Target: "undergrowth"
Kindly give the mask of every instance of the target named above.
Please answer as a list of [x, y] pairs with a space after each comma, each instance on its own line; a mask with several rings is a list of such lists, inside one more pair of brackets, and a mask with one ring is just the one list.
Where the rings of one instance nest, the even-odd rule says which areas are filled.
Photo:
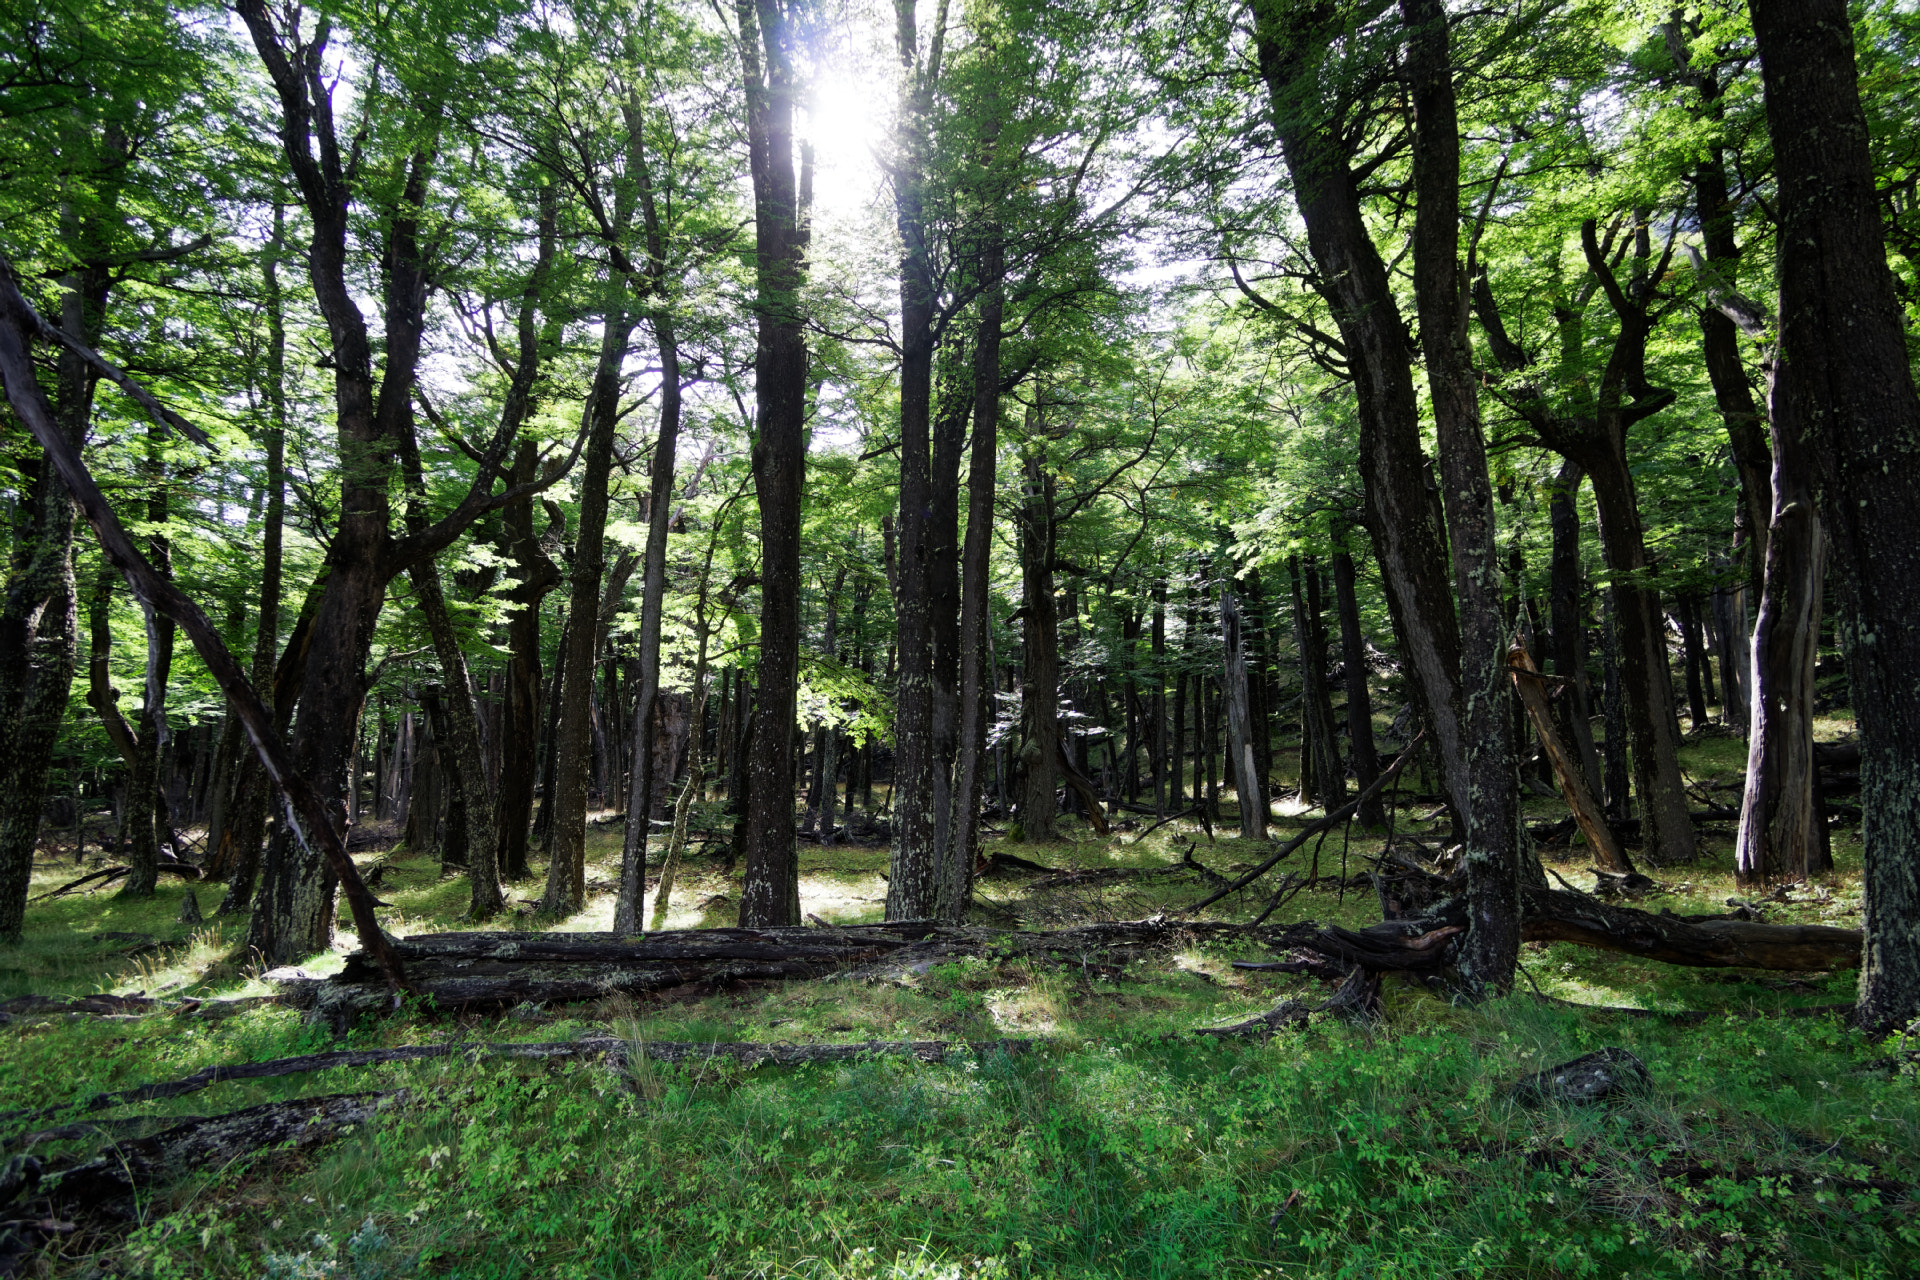
[[[391, 1118], [305, 1155], [271, 1154], [170, 1185], [139, 1202], [132, 1224], [89, 1223], [36, 1263], [46, 1275], [368, 1280], [414, 1277], [928, 1277], [1909, 1276], [1919, 1247], [1920, 1084], [1868, 1065], [1888, 1053], [1829, 1018], [1772, 1015], [1851, 999], [1852, 975], [1680, 970], [1570, 946], [1528, 946], [1520, 992], [1471, 1010], [1389, 982], [1383, 1021], [1365, 1029], [1320, 1020], [1261, 1044], [1190, 1035], [1312, 993], [1305, 979], [1232, 968], [1250, 950], [1189, 947], [1105, 975], [992, 956], [939, 966], [900, 985], [820, 981], [734, 990], [677, 1003], [616, 1002], [479, 1019], [407, 1017], [361, 1023], [346, 1039], [355, 1048], [454, 1040], [559, 1040], [612, 1033], [629, 1041], [1034, 1040], [1025, 1053], [993, 1048], [936, 1066], [894, 1057], [809, 1067], [534, 1064], [457, 1058], [238, 1083], [139, 1109], [153, 1124], [278, 1099], [370, 1089], [407, 1091]], [[233, 947], [234, 924], [174, 925], [183, 889], [170, 883], [146, 903], [83, 894], [35, 905], [25, 946], [0, 953], [0, 995], [112, 992], [225, 997], [268, 991]], [[291, 1010], [235, 1005], [233, 1014], [25, 1020], [0, 1032], [0, 1107], [53, 1106], [217, 1063], [272, 1059], [334, 1045]], [[1190, 901], [1199, 885], [1185, 874], [1080, 880], [1038, 891], [1030, 874], [983, 881], [984, 921], [1001, 925], [1139, 916]], [[1060, 869], [1171, 868], [1186, 849], [1221, 875], [1252, 864], [1256, 850], [1186, 825], [1017, 851]], [[1508, 1087], [1524, 1076], [1607, 1045], [1630, 1048], [1650, 1069], [1649, 1092], [1602, 1106], [1517, 1105]], [[802, 848], [804, 909], [841, 923], [879, 917], [885, 849]], [[455, 928], [465, 888], [426, 859], [391, 858], [380, 890], [396, 933]], [[1721, 841], [1695, 866], [1656, 870], [1650, 910], [1713, 911], [1735, 892]], [[1765, 907], [1771, 919], [1858, 923], [1858, 843], [1836, 832], [1840, 871], [1815, 891]], [[679, 925], [730, 923], [738, 882], [699, 862], [682, 877]], [[1364, 925], [1379, 912], [1370, 891], [1306, 889], [1282, 915]], [[1689, 770], [1706, 787], [1739, 767], [1722, 741], [1691, 744]], [[511, 916], [488, 927], [603, 927], [606, 895], [564, 923]], [[618, 828], [593, 828], [594, 876], [610, 876]], [[1705, 1012], [1691, 1022], [1548, 1003], [1540, 995], [1591, 1007]], [[1345, 854], [1361, 871], [1379, 836], [1353, 833]], [[43, 1160], [98, 1148], [85, 1141], [39, 1145]], [[1319, 851], [1324, 875], [1340, 870], [1339, 834]], [[1582, 861], [1577, 846], [1552, 863], [1571, 879]], [[1241, 919], [1265, 902], [1251, 896], [1220, 911]], [[43, 868], [36, 893], [79, 872]], [[1399, 829], [1432, 833], [1408, 804]]]

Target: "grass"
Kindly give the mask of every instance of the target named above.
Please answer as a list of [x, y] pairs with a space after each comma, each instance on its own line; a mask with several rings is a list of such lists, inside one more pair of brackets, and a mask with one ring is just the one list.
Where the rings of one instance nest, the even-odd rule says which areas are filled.
[[[1546, 1004], [1523, 992], [1469, 1011], [1409, 985], [1388, 985], [1385, 1022], [1369, 1029], [1319, 1021], [1260, 1045], [1186, 1035], [1193, 1028], [1243, 1018], [1311, 988], [1304, 978], [1232, 969], [1242, 950], [1193, 947], [1137, 962], [1115, 978], [988, 958], [944, 965], [903, 984], [790, 983], [669, 1004], [617, 1001], [513, 1017], [364, 1022], [349, 1038], [356, 1047], [456, 1039], [811, 1040], [1045, 1038], [1037, 1051], [930, 1065], [892, 1058], [816, 1067], [533, 1065], [451, 1059], [272, 1081], [232, 1082], [140, 1112], [156, 1117], [224, 1111], [271, 1099], [376, 1088], [411, 1090], [405, 1115], [322, 1148], [197, 1175], [143, 1200], [131, 1226], [87, 1228], [36, 1265], [55, 1276], [235, 1277], [942, 1277], [1910, 1275], [1920, 1240], [1911, 1188], [1920, 1175], [1920, 1095], [1913, 1076], [1862, 1069], [1886, 1051], [1828, 1019], [1760, 1016], [1784, 1007], [1849, 1000], [1852, 975], [1686, 971], [1555, 943], [1529, 946], [1522, 961], [1541, 992], [1585, 1005], [1710, 1012], [1700, 1025]], [[0, 952], [6, 992], [235, 995], [265, 990], [234, 953], [237, 924], [174, 925], [184, 889], [170, 884], [146, 903], [82, 893], [31, 907], [26, 944]], [[291, 1011], [262, 1006], [216, 1021], [184, 1016], [26, 1021], [0, 1031], [0, 1106], [48, 1105], [222, 1063], [312, 1051], [330, 1042]], [[1027, 876], [984, 880], [982, 897], [1031, 923], [1140, 916], [1199, 896], [1195, 880], [1162, 875], [1031, 892]], [[1653, 1090], [1616, 1106], [1521, 1108], [1505, 1091], [1518, 1078], [1604, 1045], [1628, 1047], [1649, 1065]], [[1017, 850], [1052, 867], [1169, 867], [1186, 847], [1218, 873], [1253, 864], [1257, 851], [1234, 838], [1170, 828]], [[886, 850], [802, 847], [802, 908], [836, 922], [879, 918]], [[404, 933], [463, 926], [464, 884], [403, 853], [382, 880], [388, 928]], [[1696, 865], [1660, 871], [1651, 910], [1708, 911], [1736, 895], [1726, 839], [1711, 838]], [[1770, 919], [1858, 923], [1858, 839], [1835, 837], [1839, 870], [1815, 894], [1768, 908]], [[739, 884], [697, 858], [681, 873], [673, 925], [731, 923]], [[1305, 891], [1284, 914], [1360, 925], [1378, 917], [1371, 893]], [[1685, 748], [1689, 776], [1707, 787], [1739, 774], [1738, 742], [1701, 736]], [[611, 883], [618, 828], [590, 828], [590, 879]], [[605, 928], [612, 901], [604, 892], [556, 928]], [[135, 957], [105, 933], [151, 934], [166, 945]], [[1379, 839], [1354, 837], [1347, 858], [1356, 872]], [[1222, 916], [1240, 919], [1265, 899], [1221, 903]], [[1578, 882], [1578, 848], [1551, 864]], [[78, 873], [43, 868], [36, 893]], [[1321, 851], [1323, 871], [1338, 869], [1338, 834]], [[99, 1144], [43, 1144], [42, 1159]]]

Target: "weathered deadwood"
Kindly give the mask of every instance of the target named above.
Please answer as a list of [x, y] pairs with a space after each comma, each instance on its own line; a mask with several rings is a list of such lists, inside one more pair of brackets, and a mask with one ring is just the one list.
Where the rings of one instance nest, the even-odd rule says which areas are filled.
[[1185, 909], [1189, 912], [1198, 911], [1245, 887], [1262, 876], [1320, 832], [1331, 828], [1354, 817], [1363, 805], [1370, 801], [1396, 778], [1426, 735], [1423, 730], [1407, 746], [1389, 768], [1352, 802], [1326, 815], [1321, 819], [1298, 832], [1263, 862], [1239, 878]]
[[1651, 1076], [1639, 1058], [1625, 1049], [1608, 1047], [1524, 1078], [1509, 1087], [1507, 1096], [1524, 1105], [1534, 1105], [1550, 1101], [1581, 1104], [1644, 1093], [1651, 1088]]
[[[519, 1043], [463, 1042], [312, 1054], [254, 1063], [216, 1065], [173, 1081], [156, 1082], [123, 1091], [97, 1094], [77, 1105], [0, 1113], [0, 1123], [34, 1122], [62, 1112], [88, 1114], [133, 1103], [171, 1099], [229, 1081], [269, 1079], [332, 1070], [454, 1057], [546, 1061], [568, 1060], [606, 1055], [624, 1061], [638, 1051], [650, 1059], [671, 1063], [714, 1058], [779, 1065], [854, 1060], [866, 1055], [909, 1056], [934, 1063], [963, 1052], [982, 1054], [996, 1049], [1023, 1053], [1037, 1042], [1028, 1039], [973, 1042], [915, 1041], [875, 1041], [827, 1044], [738, 1042], [637, 1042], [615, 1037], [585, 1037], [575, 1041]], [[36, 1142], [85, 1136], [102, 1125], [124, 1121], [77, 1123], [0, 1140], [0, 1149], [10, 1149]]]
[[1317, 1003], [1289, 999], [1265, 1014], [1223, 1027], [1197, 1028], [1192, 1034], [1226, 1037], [1270, 1038], [1283, 1027], [1305, 1025], [1314, 1012], [1328, 1012], [1352, 1021], [1365, 1022], [1376, 1018], [1380, 1009], [1380, 975], [1357, 966], [1348, 971], [1334, 993], [1325, 1000]]
[[1775, 970], [1853, 969], [1860, 964], [1863, 934], [1858, 930], [1816, 925], [1767, 925], [1732, 919], [1693, 922], [1615, 905], [1564, 891], [1533, 889], [1525, 892], [1522, 937], [1528, 941], [1565, 941], [1668, 963], [1696, 967], [1745, 967]]
[[1552, 712], [1541, 682], [1546, 678], [1539, 673], [1524, 645], [1515, 644], [1509, 654], [1513, 682], [1554, 771], [1569, 809], [1601, 867], [1625, 874], [1635, 870], [1614, 832], [1607, 825], [1603, 808], [1589, 789], [1585, 776], [1553, 724]]
[[220, 1168], [250, 1153], [289, 1145], [305, 1149], [337, 1135], [345, 1128], [375, 1119], [382, 1110], [405, 1099], [405, 1091], [337, 1095], [263, 1104], [221, 1116], [190, 1119], [152, 1135], [118, 1142], [103, 1154], [48, 1179], [45, 1196], [61, 1210], [92, 1209], [121, 1200], [144, 1187], [199, 1169]]

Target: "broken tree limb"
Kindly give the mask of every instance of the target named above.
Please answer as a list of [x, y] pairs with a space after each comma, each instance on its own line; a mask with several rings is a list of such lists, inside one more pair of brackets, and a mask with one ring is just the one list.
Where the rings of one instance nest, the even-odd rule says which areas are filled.
[[1110, 827], [1105, 814], [1103, 805], [1092, 782], [1082, 775], [1067, 756], [1064, 741], [1056, 742], [1058, 762], [1063, 778], [1080, 796], [1087, 811], [1089, 819], [1096, 833], [1103, 836], [1110, 834]]
[[1508, 652], [1513, 682], [1550, 762], [1573, 817], [1602, 868], [1626, 874], [1635, 870], [1624, 849], [1607, 823], [1603, 809], [1594, 798], [1582, 772], [1558, 734], [1541, 681], [1546, 678], [1538, 672], [1525, 646], [1516, 642]]
[[13, 410], [25, 423], [92, 526], [103, 551], [144, 606], [171, 619], [188, 634], [198, 654], [250, 736], [267, 775], [284, 797], [289, 827], [309, 849], [316, 844], [346, 895], [362, 947], [377, 959], [391, 987], [404, 991], [407, 982], [401, 963], [375, 921], [373, 897], [361, 880], [323, 799], [310, 781], [293, 770], [291, 754], [275, 729], [271, 715], [206, 614], [170, 580], [156, 572], [130, 538], [73, 444], [60, 428], [36, 376], [29, 353], [29, 338], [40, 335], [45, 324], [18, 290], [11, 262], [0, 256], [0, 377]]
[[1300, 831], [1266, 860], [1238, 879], [1185, 909], [1189, 913], [1200, 910], [1244, 888], [1265, 874], [1314, 836], [1346, 820], [1358, 812], [1362, 804], [1374, 797], [1389, 784], [1412, 757], [1414, 751], [1426, 734], [1424, 730], [1412, 740], [1391, 765], [1363, 792], [1351, 802]]

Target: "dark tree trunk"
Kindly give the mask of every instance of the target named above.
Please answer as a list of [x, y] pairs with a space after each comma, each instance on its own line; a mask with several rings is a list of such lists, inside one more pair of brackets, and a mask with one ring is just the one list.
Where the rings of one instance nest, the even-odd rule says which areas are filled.
[[1603, 600], [1603, 638], [1605, 754], [1604, 776], [1606, 809], [1610, 822], [1625, 822], [1632, 816], [1629, 796], [1630, 760], [1624, 692], [1620, 675], [1618, 630], [1615, 624], [1614, 596], [1609, 592]]
[[[539, 771], [539, 745], [542, 727], [540, 617], [541, 600], [558, 584], [561, 575], [534, 531], [531, 497], [507, 506], [502, 522], [517, 581], [506, 593], [511, 604], [506, 625], [509, 655], [501, 737], [501, 763], [495, 815], [502, 879], [519, 882], [532, 876], [528, 858], [529, 832]], [[536, 445], [529, 441], [521, 443], [511, 476], [515, 483], [531, 482], [537, 463]]]
[[554, 789], [545, 798], [552, 811], [550, 838], [553, 852], [539, 909], [549, 916], [566, 916], [578, 911], [586, 904], [585, 830], [592, 747], [591, 707], [601, 638], [600, 615], [612, 459], [624, 377], [622, 368], [636, 317], [628, 307], [623, 280], [608, 282], [616, 298], [605, 317], [597, 370], [589, 397], [589, 427], [579, 492], [580, 507], [569, 574], [569, 627], [559, 656], [560, 707], [552, 750]]
[[1150, 662], [1148, 711], [1151, 721], [1149, 732], [1152, 757], [1152, 778], [1156, 816], [1163, 818], [1168, 814], [1168, 785], [1170, 773], [1177, 778], [1177, 768], [1170, 763], [1165, 691], [1166, 650], [1165, 637], [1166, 593], [1167, 587], [1165, 577], [1156, 577], [1152, 589], [1152, 609], [1150, 629]]
[[1460, 814], [1468, 811], [1468, 746], [1461, 727], [1460, 632], [1453, 604], [1444, 519], [1430, 488], [1411, 373], [1407, 333], [1387, 273], [1362, 214], [1351, 149], [1363, 132], [1349, 120], [1324, 113], [1319, 85], [1346, 19], [1324, 6], [1304, 7], [1277, 0], [1250, 0], [1255, 48], [1271, 101], [1272, 116], [1325, 296], [1334, 314], [1358, 399], [1359, 453], [1368, 520], [1403, 658], [1436, 740], [1447, 795]]
[[1920, 474], [1920, 419], [1903, 320], [1887, 267], [1866, 123], [1860, 106], [1848, 8], [1841, 0], [1755, 0], [1750, 6], [1760, 58], [1778, 181], [1781, 346], [1770, 400], [1775, 430], [1805, 441], [1817, 463], [1815, 499], [1831, 540], [1833, 565], [1844, 587], [1840, 627], [1862, 750], [1865, 943], [1857, 1017], [1867, 1027], [1886, 1030], [1920, 1015], [1920, 723], [1914, 673], [1920, 672], [1920, 509], [1914, 481]]
[[985, 791], [986, 741], [995, 714], [990, 646], [990, 574], [1001, 404], [1000, 360], [1003, 305], [1004, 246], [997, 226], [985, 227], [979, 265], [983, 290], [973, 346], [973, 431], [968, 468], [968, 508], [960, 566], [960, 603], [958, 625], [958, 717], [950, 845], [939, 878], [935, 915], [944, 922], [959, 923], [970, 898], [974, 865], [979, 853], [981, 809]]
[[804, 470], [808, 356], [799, 296], [806, 277], [807, 230], [794, 165], [793, 113], [799, 92], [785, 10], [776, 0], [738, 0], [756, 219], [758, 342], [755, 363], [758, 431], [752, 461], [761, 518], [761, 613], [758, 691], [760, 730], [755, 736], [745, 856], [747, 863], [738, 919], [743, 928], [800, 924], [792, 781], [792, 743], [800, 629], [800, 519]]
[[1308, 711], [1314, 731], [1315, 772], [1322, 806], [1330, 810], [1345, 803], [1345, 767], [1340, 756], [1332, 704], [1330, 650], [1325, 623], [1323, 577], [1318, 561], [1310, 557], [1304, 567], [1306, 645], [1307, 649], [1306, 668], [1311, 672], [1303, 695], [1312, 705]]
[[1265, 840], [1267, 833], [1267, 814], [1252, 735], [1252, 719], [1249, 706], [1245, 624], [1231, 578], [1223, 576], [1220, 586], [1220, 612], [1224, 655], [1223, 680], [1229, 727], [1230, 762], [1238, 797], [1242, 839]]
[[[156, 889], [161, 846], [173, 844], [163, 756], [170, 739], [165, 702], [174, 653], [176, 628], [173, 620], [145, 605], [146, 665], [143, 698], [136, 734], [136, 758], [129, 776], [129, 817], [126, 827], [132, 841], [122, 855], [131, 868], [119, 897], [150, 898]], [[169, 517], [168, 479], [160, 451], [162, 428], [149, 428], [147, 521], [149, 525], [146, 553], [156, 572], [170, 581], [172, 574], [171, 547], [165, 531]]]
[[[1344, 549], [1334, 552], [1334, 581], [1346, 688], [1349, 749], [1359, 790], [1365, 796], [1379, 774], [1380, 767], [1374, 743], [1365, 636], [1362, 631], [1357, 597], [1355, 564], [1350, 552]], [[1369, 796], [1357, 812], [1363, 826], [1379, 828], [1387, 823], [1384, 809], [1378, 796]]]
[[1603, 793], [1603, 776], [1592, 731], [1591, 683], [1587, 665], [1587, 633], [1580, 553], [1580, 521], [1577, 494], [1585, 473], [1578, 463], [1565, 460], [1550, 489], [1551, 552], [1549, 602], [1553, 670], [1567, 681], [1556, 701], [1561, 723], [1574, 747], [1588, 790], [1597, 797]]
[[1054, 551], [1053, 476], [1040, 453], [1026, 459], [1019, 539], [1024, 595], [1023, 644], [1023, 689], [1024, 743], [1021, 750], [1024, 781], [1019, 817], [1025, 840], [1032, 842], [1055, 840], [1057, 764], [1063, 749], [1059, 725], [1059, 638], [1052, 570]]
[[[78, 658], [79, 624], [73, 559], [74, 503], [43, 451], [24, 451], [10, 573], [0, 605], [0, 942], [17, 942], [22, 935], [32, 867], [44, 811], [48, 771], [66, 714]], [[115, 272], [106, 255], [118, 249], [117, 229], [121, 166], [107, 165], [95, 181], [93, 213], [82, 217], [65, 247], [81, 265], [59, 278], [62, 330], [93, 347], [102, 331]], [[63, 348], [55, 358], [54, 419], [65, 439], [77, 449], [86, 441], [97, 375], [77, 352]], [[104, 151], [125, 154], [124, 140], [111, 125], [100, 140]]]
[[[661, 365], [661, 406], [659, 424], [650, 467], [649, 520], [642, 572], [642, 598], [637, 660], [638, 682], [629, 737], [631, 761], [619, 885], [612, 927], [616, 934], [639, 932], [642, 928], [647, 847], [651, 818], [647, 802], [655, 787], [651, 730], [659, 697], [661, 624], [666, 586], [666, 555], [682, 408], [681, 363], [677, 329], [670, 313], [657, 311], [650, 321]], [[638, 105], [629, 109], [631, 169], [637, 183], [647, 250], [646, 275], [655, 294], [665, 293], [670, 265], [669, 227], [662, 217], [654, 176], [638, 137], [641, 125]]]
[[1460, 621], [1463, 715], [1460, 727], [1467, 753], [1468, 794], [1466, 847], [1468, 936], [1458, 958], [1468, 986], [1488, 993], [1507, 990], [1513, 982], [1520, 939], [1519, 871], [1521, 854], [1507, 639], [1500, 596], [1493, 498], [1478, 404], [1478, 382], [1468, 341], [1459, 249], [1459, 138], [1447, 15], [1443, 0], [1400, 0], [1408, 35], [1407, 69], [1416, 121], [1412, 165], [1417, 201], [1414, 235], [1414, 281], [1420, 331], [1437, 429], [1439, 460]]
[[1712, 673], [1704, 646], [1697, 597], [1683, 596], [1675, 600], [1674, 619], [1678, 625], [1682, 641], [1684, 672], [1691, 729], [1696, 730], [1707, 722], [1707, 705]]

